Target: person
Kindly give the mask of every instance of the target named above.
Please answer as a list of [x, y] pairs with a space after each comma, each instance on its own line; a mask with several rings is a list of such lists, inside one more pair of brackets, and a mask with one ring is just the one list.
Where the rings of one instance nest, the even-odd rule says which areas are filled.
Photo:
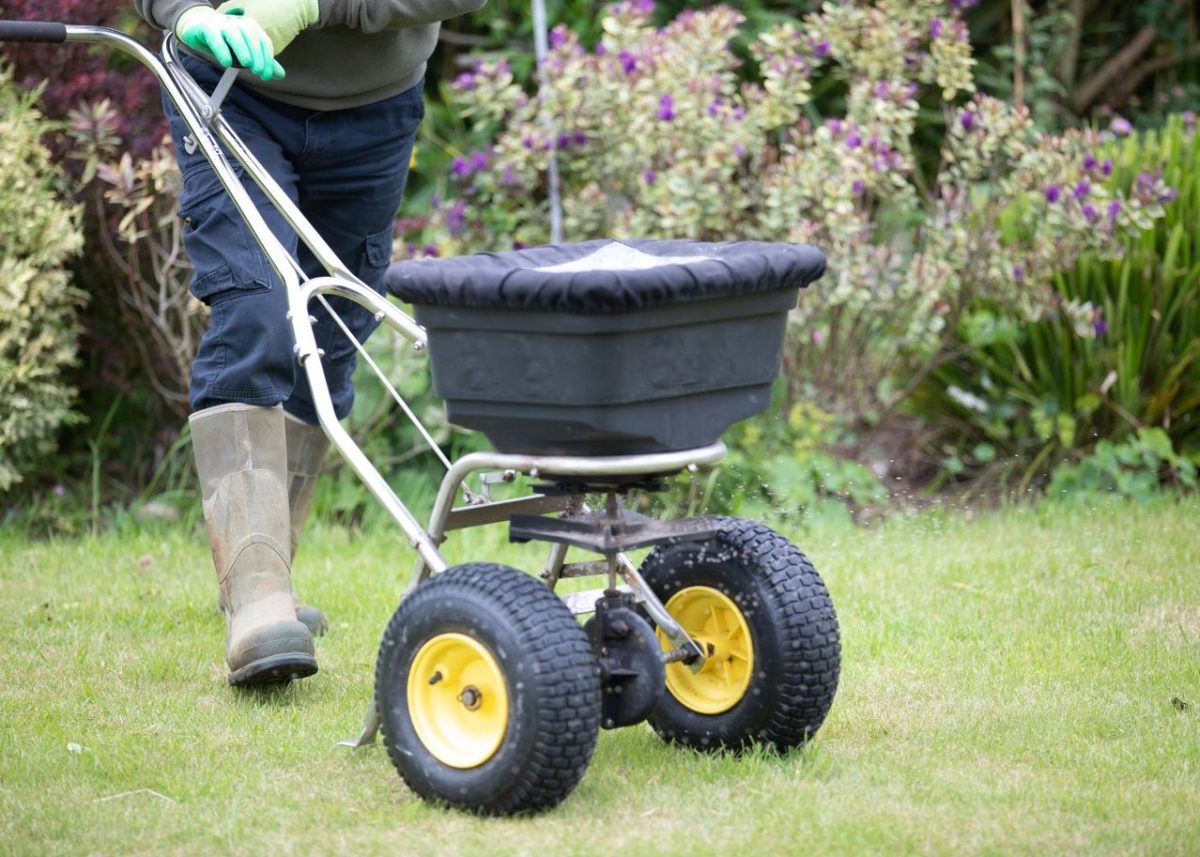
[[[323, 612], [299, 603], [291, 587], [291, 567], [327, 442], [294, 354], [285, 290], [200, 151], [183, 144], [188, 131], [172, 105], [166, 104], [182, 183], [179, 213], [184, 223], [184, 244], [195, 269], [190, 291], [211, 309], [193, 364], [190, 385], [192, 443], [221, 603], [227, 621], [226, 654], [232, 686], [255, 685], [309, 676], [318, 671], [312, 637], [328, 627]], [[391, 255], [392, 226], [401, 201], [417, 128], [424, 114], [422, 91], [426, 63], [436, 44], [441, 21], [481, 8], [486, 0], [231, 0], [215, 7], [204, 0], [135, 0], [135, 9], [151, 26], [173, 31], [188, 49], [182, 63], [208, 91], [235, 59], [246, 68], [221, 107], [226, 119], [351, 272], [377, 290]], [[323, 307], [313, 304], [314, 327], [337, 418], [345, 418], [353, 401], [354, 347]], [[253, 182], [245, 181], [253, 199], [275, 235], [291, 250], [308, 277], [325, 272]], [[378, 325], [371, 311], [336, 297], [329, 303], [360, 341]]]

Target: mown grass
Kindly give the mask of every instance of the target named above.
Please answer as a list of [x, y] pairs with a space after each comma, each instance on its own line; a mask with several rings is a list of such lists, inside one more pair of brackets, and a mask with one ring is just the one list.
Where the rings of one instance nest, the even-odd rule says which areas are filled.
[[[334, 745], [355, 733], [370, 695], [375, 647], [411, 564], [411, 554], [390, 531], [361, 536], [330, 530], [311, 533], [295, 575], [303, 595], [332, 614], [333, 632], [319, 644], [320, 675], [279, 692], [235, 693], [224, 685], [223, 626], [215, 611], [211, 566], [201, 533], [168, 530], [115, 533], [92, 540], [34, 543], [10, 533], [0, 541], [0, 854], [318, 853], [499, 854], [1056, 853], [1195, 854], [1200, 842], [1200, 501], [1148, 505], [1048, 506], [982, 514], [929, 512], [864, 529], [835, 526], [790, 533], [822, 569], [839, 612], [844, 646], [841, 688], [828, 722], [809, 748], [789, 755], [703, 756], [666, 747], [644, 726], [604, 734], [582, 785], [559, 809], [531, 819], [485, 820], [422, 804], [401, 785], [380, 746], [354, 753]], [[479, 532], [448, 544], [454, 561], [496, 559], [534, 568], [541, 557], [503, 543], [503, 532]]]

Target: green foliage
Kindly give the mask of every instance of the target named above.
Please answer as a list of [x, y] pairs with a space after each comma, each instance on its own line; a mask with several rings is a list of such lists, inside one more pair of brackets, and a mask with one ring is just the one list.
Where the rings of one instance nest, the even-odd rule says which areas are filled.
[[54, 450], [56, 429], [77, 419], [71, 408], [75, 391], [63, 381], [62, 372], [75, 362], [77, 343], [77, 313], [83, 295], [71, 286], [64, 265], [81, 246], [78, 209], [60, 200], [58, 175], [41, 140], [49, 125], [32, 106], [36, 94], [18, 95], [6, 72], [0, 75], [0, 237], [0, 404], [0, 492], [21, 480], [26, 469]]
[[1056, 468], [1047, 490], [1050, 496], [1084, 497], [1097, 493], [1114, 493], [1131, 500], [1145, 501], [1158, 492], [1163, 482], [1179, 488], [1193, 490], [1197, 488], [1196, 465], [1175, 452], [1167, 435], [1161, 428], [1143, 428], [1135, 436], [1116, 444], [1108, 440], [1101, 440], [1092, 452], [1076, 464], [1068, 463]]
[[[957, 327], [959, 358], [937, 370], [913, 397], [913, 409], [933, 424], [945, 427], [942, 453], [972, 472], [987, 470], [1025, 486], [1042, 478], [1045, 463], [1067, 455], [1078, 459], [1100, 440], [1118, 441], [1145, 428], [1160, 427], [1171, 447], [1194, 459], [1200, 457], [1200, 225], [1200, 150], [1194, 130], [1178, 118], [1163, 129], [1112, 142], [1096, 156], [1115, 160], [1110, 184], [1119, 188], [1135, 187], [1162, 171], [1162, 182], [1179, 194], [1166, 207], [1166, 216], [1146, 232], [1129, 234], [1120, 257], [1106, 260], [1090, 254], [1082, 256], [1072, 270], [1056, 277], [1056, 290], [1064, 300], [1095, 307], [1094, 336], [1082, 337], [1067, 317], [1051, 317], [1028, 324], [979, 302]], [[987, 461], [969, 452], [982, 445], [996, 453]]]
[[729, 449], [727, 456], [707, 477], [680, 476], [675, 487], [691, 486], [685, 509], [673, 510], [683, 514], [720, 513], [784, 523], [802, 517], [845, 517], [847, 510], [857, 510], [887, 500], [886, 492], [874, 473], [860, 463], [834, 453], [848, 441], [848, 431], [841, 420], [807, 399], [786, 406], [781, 381], [775, 403], [767, 412], [733, 426], [723, 438]]

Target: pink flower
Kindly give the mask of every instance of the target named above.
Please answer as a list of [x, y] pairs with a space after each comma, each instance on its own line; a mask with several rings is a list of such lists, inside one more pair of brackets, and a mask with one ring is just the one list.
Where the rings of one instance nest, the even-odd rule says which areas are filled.
[[1110, 127], [1111, 131], [1116, 135], [1122, 137], [1127, 136], [1133, 132], [1133, 125], [1126, 119], [1117, 115], [1113, 120]]

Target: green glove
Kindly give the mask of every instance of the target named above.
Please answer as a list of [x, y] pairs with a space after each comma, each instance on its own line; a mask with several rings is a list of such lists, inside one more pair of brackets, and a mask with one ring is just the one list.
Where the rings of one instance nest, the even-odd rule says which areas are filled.
[[228, 0], [218, 7], [218, 11], [233, 14], [240, 13], [257, 21], [269, 37], [277, 54], [282, 53], [301, 31], [317, 23], [319, 12], [318, 0]]
[[222, 66], [227, 68], [233, 65], [233, 57], [263, 80], [270, 80], [284, 77], [284, 70], [274, 59], [275, 50], [270, 39], [260, 24], [252, 17], [236, 14], [224, 14], [204, 4], [187, 8], [178, 18], [174, 29], [178, 38], [188, 46], [208, 52]]

